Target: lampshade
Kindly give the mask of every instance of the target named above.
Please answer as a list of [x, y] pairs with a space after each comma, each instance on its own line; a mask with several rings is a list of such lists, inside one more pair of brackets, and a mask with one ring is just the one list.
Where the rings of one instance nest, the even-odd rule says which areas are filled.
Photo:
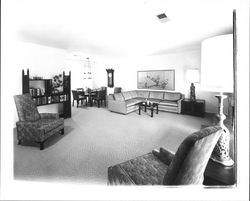
[[233, 92], [233, 34], [228, 34], [226, 35], [222, 35], [207, 39], [202, 42], [201, 63], [201, 83], [204, 89], [220, 92]]
[[199, 82], [199, 70], [197, 69], [187, 69], [186, 74], [186, 81], [191, 83], [195, 83]]

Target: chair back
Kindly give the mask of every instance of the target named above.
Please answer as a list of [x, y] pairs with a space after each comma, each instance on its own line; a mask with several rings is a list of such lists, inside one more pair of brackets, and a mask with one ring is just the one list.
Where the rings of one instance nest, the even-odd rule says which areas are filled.
[[76, 100], [78, 99], [78, 92], [76, 90], [72, 90], [73, 99]]
[[24, 94], [22, 95], [16, 95], [14, 96], [14, 100], [16, 105], [19, 121], [32, 121], [30, 122], [36, 121], [40, 119], [40, 115], [37, 109], [36, 105], [33, 100], [30, 94]]
[[121, 89], [123, 88], [120, 87], [115, 87], [114, 89], [114, 93], [121, 93]]
[[192, 134], [185, 139], [179, 147], [173, 159], [163, 180], [163, 185], [179, 185], [202, 184], [204, 177], [203, 175], [207, 164], [214, 148], [220, 136], [223, 131], [221, 127], [216, 126], [214, 127], [209, 127], [201, 130]]

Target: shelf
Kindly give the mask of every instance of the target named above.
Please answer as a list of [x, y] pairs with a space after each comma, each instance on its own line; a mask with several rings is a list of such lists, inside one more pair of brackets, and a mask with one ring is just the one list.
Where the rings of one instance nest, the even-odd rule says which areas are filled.
[[63, 110], [64, 111], [59, 114], [65, 118], [67, 118], [71, 117], [71, 88], [70, 84], [71, 80], [71, 72], [69, 72], [69, 75], [65, 75], [64, 71], [63, 74], [63, 91], [61, 92], [56, 93], [52, 93], [52, 79], [45, 79], [41, 77], [37, 79], [33, 79], [29, 77], [29, 69], [27, 69], [27, 73], [26, 76], [23, 69], [22, 72], [22, 92], [23, 94], [27, 93], [31, 94], [32, 97], [37, 106], [43, 106], [55, 104], [63, 104]]

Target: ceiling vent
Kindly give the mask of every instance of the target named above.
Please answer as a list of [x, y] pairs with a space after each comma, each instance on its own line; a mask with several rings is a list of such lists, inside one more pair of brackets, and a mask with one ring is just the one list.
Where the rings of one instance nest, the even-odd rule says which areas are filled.
[[157, 15], [157, 18], [161, 21], [159, 22], [164, 22], [168, 21], [167, 15], [164, 13], [160, 13], [162, 14]]

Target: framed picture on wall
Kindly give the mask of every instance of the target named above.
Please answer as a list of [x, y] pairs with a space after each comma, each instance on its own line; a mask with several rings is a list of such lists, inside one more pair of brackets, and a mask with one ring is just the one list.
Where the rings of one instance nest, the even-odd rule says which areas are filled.
[[162, 90], [170, 90], [174, 91], [175, 89], [175, 70], [149, 70], [147, 71], [138, 71], [137, 74], [137, 88], [139, 89], [143, 89]]

